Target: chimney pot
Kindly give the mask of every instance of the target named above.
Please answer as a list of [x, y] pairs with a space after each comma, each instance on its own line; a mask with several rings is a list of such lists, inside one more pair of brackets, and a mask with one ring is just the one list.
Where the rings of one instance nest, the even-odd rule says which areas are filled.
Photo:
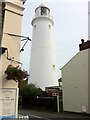
[[81, 43], [83, 44], [84, 43], [84, 39], [81, 39]]

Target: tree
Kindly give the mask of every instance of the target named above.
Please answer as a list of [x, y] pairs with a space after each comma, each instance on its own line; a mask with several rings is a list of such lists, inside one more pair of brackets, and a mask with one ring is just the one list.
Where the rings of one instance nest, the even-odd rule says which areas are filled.
[[[36, 106], [37, 100], [37, 95], [38, 97], [42, 96], [42, 90], [35, 85], [33, 84], [27, 84], [23, 83], [25, 84], [23, 87], [23, 84], [20, 88], [19, 92], [21, 101], [22, 101], [22, 105], [23, 107], [27, 107], [32, 108]], [[22, 98], [22, 99], [21, 100], [21, 98]]]
[[20, 96], [25, 97], [35, 97], [43, 95], [42, 94], [42, 90], [35, 85], [33, 84], [28, 84], [20, 88]]

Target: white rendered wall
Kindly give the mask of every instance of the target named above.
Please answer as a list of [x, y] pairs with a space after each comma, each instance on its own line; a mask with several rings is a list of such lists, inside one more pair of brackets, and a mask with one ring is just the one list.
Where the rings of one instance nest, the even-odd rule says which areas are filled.
[[90, 114], [90, 49], [88, 49], [88, 110]]
[[82, 107], [83, 105], [86, 106], [87, 112], [90, 113], [90, 110], [88, 108], [88, 93], [89, 95], [88, 90], [88, 50], [84, 50], [80, 52], [72, 59], [62, 68], [62, 77], [63, 93], [63, 98], [64, 110], [69, 111], [78, 112], [82, 112]]
[[42, 17], [40, 18], [41, 17], [37, 18], [37, 19], [33, 21], [33, 27], [32, 44], [31, 53], [30, 70], [30, 81], [28, 82], [33, 83], [37, 85], [44, 90], [45, 90], [45, 87], [58, 85], [57, 77], [56, 72], [56, 68], [55, 51], [53, 35], [53, 30], [52, 21], [46, 17]]

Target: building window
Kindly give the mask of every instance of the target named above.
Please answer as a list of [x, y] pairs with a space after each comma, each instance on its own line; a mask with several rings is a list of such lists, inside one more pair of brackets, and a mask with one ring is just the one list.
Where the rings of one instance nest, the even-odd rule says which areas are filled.
[[59, 86], [61, 86], [60, 82], [58, 82]]
[[58, 95], [59, 95], [59, 93], [55, 94]]
[[52, 96], [57, 96], [57, 94], [56, 93], [52, 93]]

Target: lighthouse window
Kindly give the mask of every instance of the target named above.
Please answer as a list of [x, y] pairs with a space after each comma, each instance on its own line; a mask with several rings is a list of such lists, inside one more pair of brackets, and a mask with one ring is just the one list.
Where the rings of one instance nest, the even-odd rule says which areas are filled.
[[51, 30], [51, 25], [49, 23], [49, 27]]
[[55, 72], [55, 65], [53, 65], [53, 69]]
[[47, 10], [46, 7], [41, 7], [41, 15], [46, 15], [47, 14]]
[[34, 28], [36, 28], [36, 25], [34, 25]]

